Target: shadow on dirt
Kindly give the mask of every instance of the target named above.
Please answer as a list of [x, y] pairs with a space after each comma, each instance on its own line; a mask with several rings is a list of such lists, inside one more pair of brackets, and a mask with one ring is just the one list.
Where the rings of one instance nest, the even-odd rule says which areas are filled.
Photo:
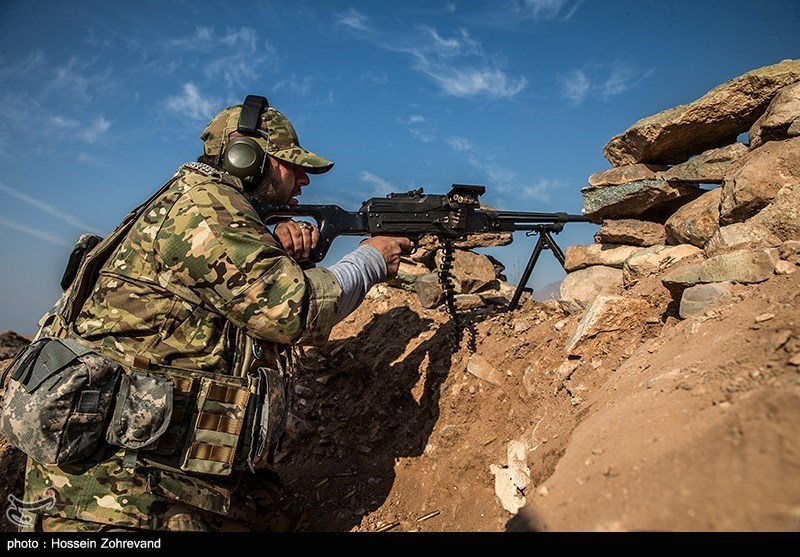
[[325, 352], [333, 355], [319, 372], [307, 373], [296, 382], [295, 393], [299, 393], [294, 405], [314, 427], [305, 437], [288, 439], [277, 465], [284, 480], [305, 505], [314, 531], [349, 531], [360, 524], [362, 517], [382, 505], [394, 484], [396, 460], [422, 455], [438, 417], [440, 388], [450, 370], [453, 353], [452, 324], [434, 327], [433, 322], [404, 307], [375, 316], [356, 336], [331, 342]]

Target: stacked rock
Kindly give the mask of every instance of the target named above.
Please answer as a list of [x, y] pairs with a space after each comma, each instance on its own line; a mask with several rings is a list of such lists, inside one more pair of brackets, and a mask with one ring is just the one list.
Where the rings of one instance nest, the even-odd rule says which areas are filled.
[[777, 64], [757, 69], [720, 85], [692, 103], [675, 107], [639, 121], [605, 145], [604, 155], [613, 168], [592, 175], [583, 191], [585, 216], [602, 225], [592, 245], [567, 247], [565, 264], [568, 275], [560, 286], [562, 306], [572, 313], [583, 311], [600, 295], [619, 296], [645, 277], [657, 274], [679, 304], [681, 318], [701, 310], [728, 291], [732, 283], [760, 282], [777, 273], [793, 272], [800, 263], [800, 60], [785, 60]]
[[[454, 252], [451, 274], [455, 295], [456, 308], [462, 310], [481, 310], [508, 304], [513, 296], [515, 288], [507, 283], [503, 265], [491, 256], [475, 253], [472, 249], [506, 245], [512, 243], [513, 235], [509, 232], [502, 233], [478, 234], [453, 242]], [[416, 250], [411, 256], [402, 258], [397, 278], [389, 283], [394, 286], [417, 292], [422, 306], [430, 309], [444, 305], [444, 296], [439, 274], [442, 256], [442, 247], [440, 241], [434, 236], [425, 236], [420, 241]], [[490, 210], [493, 208], [484, 205], [483, 208]]]

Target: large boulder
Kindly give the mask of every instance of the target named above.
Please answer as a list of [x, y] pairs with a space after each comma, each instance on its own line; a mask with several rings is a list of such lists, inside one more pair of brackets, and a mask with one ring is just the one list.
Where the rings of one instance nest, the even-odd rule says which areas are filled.
[[613, 138], [604, 148], [604, 156], [614, 167], [638, 163], [669, 164], [682, 163], [691, 157], [704, 151], [734, 143], [740, 134], [747, 131], [765, 111], [770, 102], [780, 89], [800, 80], [800, 60], [785, 60], [777, 64], [753, 70], [720, 85], [692, 103], [675, 107], [638, 121], [625, 131]]
[[608, 219], [603, 221], [600, 230], [596, 233], [594, 238], [596, 243], [604, 244], [622, 244], [645, 247], [665, 243], [666, 238], [664, 225], [658, 223], [633, 219]]
[[800, 181], [786, 185], [782, 188], [771, 203], [747, 222], [764, 227], [777, 237], [784, 241], [800, 240]]
[[584, 199], [583, 214], [595, 223], [608, 218], [614, 219], [641, 218], [645, 220], [664, 220], [682, 205], [702, 195], [705, 191], [691, 184], [671, 183], [661, 179], [643, 180], [616, 185], [594, 186], [584, 187], [581, 191]]
[[750, 147], [755, 148], [768, 141], [781, 140], [794, 136], [800, 135], [800, 82], [782, 88], [770, 104], [766, 112], [756, 122], [751, 128], [749, 132]]
[[611, 244], [593, 244], [589, 245], [576, 245], [567, 247], [565, 254], [564, 268], [568, 273], [580, 269], [592, 266], [598, 265], [616, 268], [622, 268], [624, 264], [630, 257], [643, 249], [639, 247]]
[[720, 224], [725, 225], [743, 221], [753, 216], [769, 204], [784, 186], [794, 183], [800, 183], [800, 136], [789, 140], [769, 142], [750, 152], [745, 158], [742, 165], [727, 175], [722, 186], [722, 195], [720, 203]]
[[659, 177], [660, 172], [668, 170], [669, 167], [665, 165], [634, 164], [613, 168], [593, 174], [589, 177], [588, 182], [590, 186], [616, 185], [643, 180], [653, 180]]
[[742, 143], [736, 143], [720, 148], [709, 150], [691, 158], [685, 162], [674, 166], [660, 174], [661, 178], [674, 182], [705, 183], [710, 184], [721, 184], [726, 174], [742, 157], [748, 153], [748, 146]]
[[560, 285], [560, 302], [563, 309], [567, 312], [572, 314], [581, 312], [600, 294], [619, 295], [623, 290], [623, 270], [604, 266], [593, 266], [569, 273]]
[[770, 232], [767, 227], [749, 222], [736, 223], [719, 228], [706, 244], [704, 250], [707, 256], [711, 257], [723, 253], [743, 249], [772, 248], [782, 245], [782, 240]]
[[756, 283], [765, 281], [774, 275], [775, 266], [779, 258], [778, 249], [768, 249], [752, 250], [744, 249], [718, 255], [702, 261], [686, 264], [668, 271], [662, 278], [662, 283], [670, 292], [675, 300], [679, 301], [684, 290], [698, 284], [721, 282]]
[[679, 209], [666, 221], [665, 226], [667, 243], [671, 245], [690, 244], [702, 248], [719, 227], [719, 205], [722, 192], [720, 187], [708, 191], [698, 198], [688, 203]]

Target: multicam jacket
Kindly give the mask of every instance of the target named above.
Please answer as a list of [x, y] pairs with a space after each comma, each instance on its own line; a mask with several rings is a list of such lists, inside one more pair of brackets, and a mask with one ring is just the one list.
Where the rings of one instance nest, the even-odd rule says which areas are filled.
[[[333, 273], [323, 268], [304, 270], [288, 257], [246, 199], [239, 180], [198, 163], [187, 163], [178, 170], [171, 185], [141, 216], [102, 269], [94, 290], [76, 320], [74, 332], [113, 359], [130, 368], [174, 369], [230, 375], [237, 357], [231, 331], [240, 330], [252, 337], [277, 345], [322, 343], [327, 338], [334, 324], [341, 290]], [[25, 500], [34, 500], [46, 493], [55, 496], [55, 505], [47, 514], [83, 520], [141, 528], [167, 528], [166, 509], [195, 507], [235, 520], [230, 485], [236, 485], [236, 477], [210, 479], [174, 469], [147, 469], [126, 460], [123, 449], [92, 465], [62, 468], [29, 462]]]
[[143, 214], [101, 272], [94, 291], [77, 319], [76, 330], [86, 340], [100, 342], [106, 353], [132, 363], [136, 356], [146, 357], [156, 364], [208, 371], [223, 371], [229, 368], [232, 356], [223, 333], [228, 322], [257, 338], [277, 344], [317, 344], [326, 340], [335, 321], [336, 305], [341, 291], [333, 274], [322, 267], [304, 271], [288, 257], [245, 198], [238, 179], [196, 164], [182, 166], [172, 187]]

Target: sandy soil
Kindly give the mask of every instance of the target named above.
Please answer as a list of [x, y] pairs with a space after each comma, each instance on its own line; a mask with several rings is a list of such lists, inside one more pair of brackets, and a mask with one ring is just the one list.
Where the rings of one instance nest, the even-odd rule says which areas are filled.
[[[738, 295], [689, 320], [678, 320], [667, 292], [656, 278], [642, 282], [630, 294], [649, 300], [649, 311], [631, 315], [628, 329], [601, 334], [589, 343], [583, 356], [565, 366], [565, 346], [580, 316], [567, 316], [550, 303], [529, 302], [515, 312], [478, 317], [475, 321], [477, 353], [498, 372], [498, 386], [465, 371], [470, 355], [464, 345], [454, 353], [449, 319], [443, 311], [421, 309], [414, 295], [396, 290], [369, 300], [352, 316], [336, 328], [328, 349], [307, 353], [308, 371], [296, 384], [295, 411], [304, 417], [303, 433], [293, 432], [283, 454], [282, 473], [309, 506], [316, 529], [327, 531], [425, 531], [444, 532], [561, 531], [800, 531], [800, 360], [800, 272], [756, 285], [738, 286]], [[508, 465], [507, 446], [514, 439], [525, 443], [531, 483], [523, 492], [527, 503], [518, 514], [507, 511], [497, 500], [491, 465]]]

